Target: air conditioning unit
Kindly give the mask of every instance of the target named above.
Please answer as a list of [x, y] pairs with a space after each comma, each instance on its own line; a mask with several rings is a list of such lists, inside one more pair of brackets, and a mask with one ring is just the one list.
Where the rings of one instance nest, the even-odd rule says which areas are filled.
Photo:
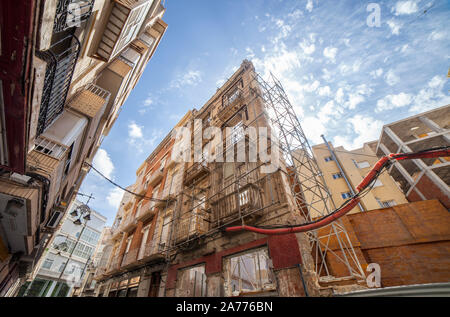
[[58, 225], [60, 221], [64, 214], [65, 213], [61, 210], [54, 209], [53, 212], [46, 225], [47, 228], [50, 228], [55, 229]]

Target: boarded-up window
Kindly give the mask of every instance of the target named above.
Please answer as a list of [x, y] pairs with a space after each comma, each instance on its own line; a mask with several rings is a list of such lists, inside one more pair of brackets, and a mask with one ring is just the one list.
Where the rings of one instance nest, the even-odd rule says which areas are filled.
[[264, 248], [229, 257], [224, 259], [225, 296], [236, 296], [253, 292], [272, 291], [276, 289], [275, 279], [270, 268], [270, 260], [267, 249]]
[[177, 284], [175, 296], [178, 297], [206, 297], [206, 284], [205, 265], [179, 270], [178, 273]]
[[224, 163], [224, 172], [223, 170], [224, 179], [225, 179], [232, 176], [234, 173], [234, 163]]

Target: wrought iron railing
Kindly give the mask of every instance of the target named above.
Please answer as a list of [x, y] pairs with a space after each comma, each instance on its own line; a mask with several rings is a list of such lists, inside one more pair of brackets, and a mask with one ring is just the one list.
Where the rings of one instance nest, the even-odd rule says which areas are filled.
[[37, 131], [37, 135], [43, 133], [46, 128], [62, 113], [69, 89], [76, 63], [79, 55], [80, 47], [80, 42], [75, 36], [70, 35], [55, 43], [49, 50], [42, 52], [37, 52], [38, 56], [47, 62], [47, 66], [39, 116]]
[[179, 219], [177, 221], [177, 229], [174, 233], [174, 240], [175, 244], [183, 241], [192, 238], [200, 236], [205, 233], [209, 230], [209, 215], [204, 209], [198, 208], [189, 213], [184, 215]]
[[55, 16], [53, 32], [58, 33], [72, 27], [79, 27], [81, 22], [85, 21], [91, 16], [95, 0], [59, 0], [58, 3]]
[[210, 172], [208, 167], [207, 166], [207, 161], [205, 160], [200, 161], [202, 162], [194, 162], [193, 165], [188, 168], [185, 172], [184, 182], [186, 186], [187, 185], [190, 184], [194, 179], [199, 178], [205, 174], [209, 173]]

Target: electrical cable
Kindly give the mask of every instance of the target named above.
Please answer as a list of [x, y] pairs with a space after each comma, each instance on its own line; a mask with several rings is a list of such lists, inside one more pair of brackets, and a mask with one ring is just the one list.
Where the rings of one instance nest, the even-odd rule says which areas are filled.
[[329, 214], [313, 221], [301, 224], [293, 225], [286, 225], [282, 226], [276, 225], [271, 228], [268, 226], [248, 226], [246, 225], [230, 227], [226, 228], [225, 231], [230, 232], [245, 230], [268, 235], [276, 235], [292, 233], [304, 232], [318, 229], [327, 225], [341, 217], [353, 209], [358, 204], [361, 199], [371, 191], [379, 175], [386, 169], [396, 160], [414, 159], [421, 158], [428, 158], [445, 157], [450, 156], [450, 146], [442, 146], [411, 153], [400, 153], [392, 154], [382, 157], [374, 166], [371, 170], [356, 188], [358, 193], [345, 202], [338, 208]]
[[133, 195], [141, 198], [144, 199], [157, 202], [166, 202], [169, 200], [164, 200], [150, 197], [133, 192], [121, 186], [113, 181], [107, 177], [93, 166], [90, 164], [86, 162], [84, 163], [89, 166], [91, 168], [101, 176], [109, 182], [115, 186]]

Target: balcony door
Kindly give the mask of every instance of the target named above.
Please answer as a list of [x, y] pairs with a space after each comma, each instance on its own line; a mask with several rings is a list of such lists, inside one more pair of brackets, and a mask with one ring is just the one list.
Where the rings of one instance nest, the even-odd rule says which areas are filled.
[[144, 257], [146, 245], [148, 237], [150, 226], [150, 224], [149, 224], [142, 229], [142, 238], [139, 251], [138, 260], [142, 259]]

